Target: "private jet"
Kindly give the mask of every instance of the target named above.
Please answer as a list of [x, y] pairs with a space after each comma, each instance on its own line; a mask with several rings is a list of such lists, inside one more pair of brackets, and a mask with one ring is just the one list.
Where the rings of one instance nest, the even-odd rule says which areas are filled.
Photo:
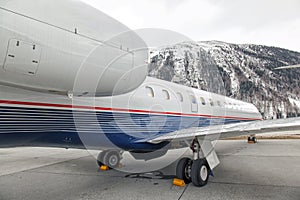
[[214, 148], [213, 141], [234, 136], [250, 135], [272, 131], [300, 130], [300, 118], [269, 121], [264, 121], [257, 108], [251, 104], [220, 95], [153, 78], [148, 77], [149, 50], [141, 37], [127, 27], [103, 13], [77, 0], [0, 0], [0, 7], [0, 147], [36, 146], [41, 147], [84, 148], [96, 150], [102, 150], [97, 159], [99, 166], [118, 167], [123, 151], [127, 151], [138, 157], [146, 152], [162, 152], [175, 142], [188, 144], [193, 153], [192, 158], [184, 157], [177, 162], [176, 176], [180, 179], [200, 187], [206, 185], [213, 169], [220, 163]]

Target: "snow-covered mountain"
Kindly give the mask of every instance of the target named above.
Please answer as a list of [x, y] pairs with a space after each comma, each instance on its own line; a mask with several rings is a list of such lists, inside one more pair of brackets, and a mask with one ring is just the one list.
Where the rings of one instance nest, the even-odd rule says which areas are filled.
[[149, 70], [150, 76], [209, 91], [221, 94], [255, 104], [265, 118], [282, 118], [300, 115], [300, 69], [296, 69], [274, 70], [274, 68], [282, 66], [300, 64], [300, 53], [280, 48], [249, 44], [239, 45], [216, 41], [208, 41], [206, 42], [187, 42], [157, 50], [151, 51], [151, 64]]

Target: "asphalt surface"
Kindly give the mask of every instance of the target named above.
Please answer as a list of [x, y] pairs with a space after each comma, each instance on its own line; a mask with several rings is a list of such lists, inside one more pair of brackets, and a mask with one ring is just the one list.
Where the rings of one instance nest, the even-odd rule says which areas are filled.
[[[88, 151], [44, 148], [24, 148], [0, 149], [0, 200], [18, 199], [22, 200], [49, 199], [119, 199], [220, 199], [271, 199], [300, 200], [300, 175], [299, 171], [300, 161], [300, 140], [262, 140], [257, 144], [248, 144], [244, 141], [218, 141], [216, 147], [221, 163], [214, 171], [215, 176], [210, 178], [208, 185], [202, 188], [198, 188], [190, 184], [185, 187], [172, 186], [175, 163], [155, 173], [146, 173], [134, 174], [114, 170], [108, 171], [99, 171], [94, 157]], [[132, 161], [124, 161], [124, 168], [134, 169]], [[174, 152], [156, 162], [160, 162], [174, 158]], [[142, 163], [138, 163], [134, 167], [149, 169]]]

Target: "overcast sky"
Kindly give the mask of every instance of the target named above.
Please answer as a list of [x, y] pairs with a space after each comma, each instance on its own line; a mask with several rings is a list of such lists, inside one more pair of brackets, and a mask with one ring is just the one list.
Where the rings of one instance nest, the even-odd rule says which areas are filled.
[[181, 33], [196, 41], [215, 40], [236, 43], [249, 43], [276, 46], [293, 50], [300, 52], [300, 0], [108, 0], [82, 0], [95, 7], [123, 23], [132, 29], [151, 28], [158, 28], [167, 29]]

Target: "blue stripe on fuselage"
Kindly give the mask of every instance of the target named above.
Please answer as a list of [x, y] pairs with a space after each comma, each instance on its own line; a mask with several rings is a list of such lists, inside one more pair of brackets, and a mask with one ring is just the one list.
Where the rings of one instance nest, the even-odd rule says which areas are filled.
[[214, 119], [202, 117], [192, 117], [131, 113], [82, 111], [78, 110], [74, 111], [70, 110], [35, 108], [7, 107], [0, 107], [0, 146], [52, 146], [56, 147], [89, 148], [115, 148], [114, 144], [119, 148], [127, 150], [152, 150], [160, 148], [166, 144], [161, 144], [155, 145], [147, 143], [136, 143], [137, 139], [151, 138], [155, 136], [166, 134], [174, 131], [191, 127], [204, 127], [212, 124], [235, 123], [242, 121], [235, 119]]

